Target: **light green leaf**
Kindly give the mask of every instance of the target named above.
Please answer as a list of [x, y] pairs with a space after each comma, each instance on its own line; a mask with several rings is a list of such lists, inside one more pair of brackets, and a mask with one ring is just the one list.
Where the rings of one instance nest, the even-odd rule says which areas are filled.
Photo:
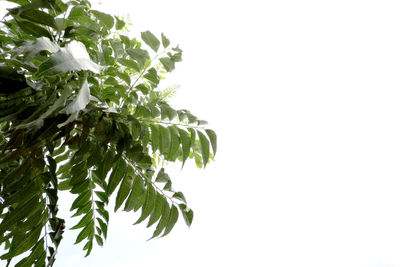
[[52, 76], [61, 73], [72, 71], [87, 70], [91, 71], [95, 73], [100, 73], [103, 69], [103, 67], [93, 62], [90, 58], [84, 45], [80, 42], [74, 40], [66, 46], [62, 48], [57, 52], [52, 55], [49, 59], [40, 65], [37, 73], [36, 74], [37, 77], [48, 76]]
[[157, 52], [159, 48], [160, 44], [160, 42], [156, 37], [156, 36], [149, 31], [146, 31], [141, 33], [142, 40], [149, 46], [150, 46], [153, 51]]

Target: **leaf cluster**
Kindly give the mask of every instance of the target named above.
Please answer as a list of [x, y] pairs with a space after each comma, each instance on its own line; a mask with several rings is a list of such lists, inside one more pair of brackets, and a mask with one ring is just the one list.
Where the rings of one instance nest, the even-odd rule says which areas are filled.
[[[168, 235], [181, 215], [189, 227], [193, 221], [193, 211], [188, 207], [184, 194], [173, 189], [171, 180], [164, 168], [166, 162], [182, 161], [182, 168], [188, 158], [194, 160], [199, 168], [205, 167], [215, 155], [217, 148], [217, 137], [213, 130], [204, 128], [207, 122], [196, 117], [190, 111], [171, 107], [166, 100], [173, 90], [159, 90], [160, 81], [165, 73], [173, 71], [176, 63], [182, 61], [182, 49], [173, 46], [164, 34], [158, 37], [149, 31], [142, 32], [140, 38], [132, 38], [123, 34], [127, 24], [122, 19], [91, 8], [90, 1], [80, 0], [64, 2], [60, 0], [11, 0], [19, 6], [9, 9], [0, 29], [0, 235], [0, 244], [4, 244], [6, 252], [0, 258], [10, 264], [12, 259], [19, 255], [27, 255], [14, 266], [52, 266], [66, 226], [78, 231], [76, 243], [84, 243], [83, 250], [89, 255], [95, 243], [102, 246], [106, 238], [109, 224], [109, 199], [115, 197], [114, 211], [141, 212], [136, 224], [147, 221], [147, 227], [155, 226], [152, 238]], [[68, 191], [76, 197], [70, 207], [74, 216], [79, 218], [78, 223], [70, 227], [64, 219], [58, 217], [58, 195], [61, 190]]]

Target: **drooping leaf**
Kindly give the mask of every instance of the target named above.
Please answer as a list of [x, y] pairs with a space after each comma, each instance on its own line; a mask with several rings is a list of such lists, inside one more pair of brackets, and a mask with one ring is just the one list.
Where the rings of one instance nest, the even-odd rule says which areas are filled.
[[162, 195], [160, 193], [156, 192], [155, 208], [154, 209], [152, 213], [148, 222], [147, 227], [149, 227], [159, 220], [160, 216], [161, 218], [162, 209], [164, 201], [166, 201]]
[[180, 135], [180, 138], [182, 146], [182, 167], [183, 167], [185, 162], [189, 155], [190, 151], [191, 143], [191, 139], [188, 133], [184, 130], [179, 128], [178, 130]]
[[121, 181], [125, 176], [126, 174], [127, 166], [125, 162], [122, 158], [120, 158], [115, 165], [109, 179], [107, 190], [108, 195], [111, 195]]
[[177, 221], [178, 220], [179, 214], [177, 207], [174, 205], [171, 206], [170, 216], [167, 224], [165, 228], [164, 232], [162, 236], [165, 236], [170, 233]]
[[170, 217], [171, 209], [168, 202], [165, 200], [163, 203], [162, 212], [161, 217], [151, 238], [150, 239], [154, 238], [160, 235], [167, 225]]
[[125, 176], [121, 184], [117, 194], [115, 207], [113, 211], [117, 211], [127, 197], [132, 187], [133, 181], [129, 176]]
[[156, 192], [153, 186], [149, 186], [147, 190], [146, 198], [144, 206], [142, 208], [142, 213], [138, 220], [133, 224], [136, 224], [140, 223], [143, 221], [149, 216], [154, 209], [155, 208], [156, 196]]
[[217, 149], [217, 137], [216, 133], [212, 130], [211, 129], [207, 129], [205, 130], [208, 136], [212, 146], [213, 151], [213, 155], [215, 156]]
[[203, 162], [203, 166], [206, 167], [206, 165], [208, 162], [210, 150], [210, 144], [207, 138], [201, 131], [197, 131], [198, 137], [199, 135], [200, 144], [200, 148], [202, 156]]

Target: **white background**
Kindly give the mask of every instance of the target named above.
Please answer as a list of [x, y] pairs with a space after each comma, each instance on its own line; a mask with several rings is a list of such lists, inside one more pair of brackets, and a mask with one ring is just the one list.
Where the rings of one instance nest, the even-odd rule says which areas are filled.
[[68, 231], [60, 249], [56, 266], [119, 267], [135, 266], [192, 267], [209, 266], [254, 266], [289, 267], [296, 266], [389, 267], [400, 266], [400, 94], [399, 90], [400, 54], [400, 2], [381, 0], [292, 1], [288, 0], [270, 1], [204, 1], [155, 0], [141, 1], [103, 0], [99, 8], [109, 13], [130, 15], [134, 34], [148, 29], [157, 34], [163, 32], [184, 50], [183, 61], [169, 80], [182, 86], [172, 103], [175, 108], [187, 108], [200, 118], [208, 120], [219, 137], [217, 158], [204, 170], [197, 170], [193, 164], [180, 171], [172, 170], [176, 188], [183, 191], [196, 214], [190, 231], [181, 221], [168, 237], [145, 242], [152, 232], [143, 226], [132, 226], [136, 214], [113, 214], [105, 248], [95, 248], [91, 256], [84, 259], [80, 247], [71, 246], [77, 233]]

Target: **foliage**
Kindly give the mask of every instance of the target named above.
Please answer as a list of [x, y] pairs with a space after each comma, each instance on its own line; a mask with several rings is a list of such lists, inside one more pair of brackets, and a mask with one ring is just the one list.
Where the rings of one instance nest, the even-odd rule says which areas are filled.
[[67, 222], [57, 216], [58, 191], [67, 190], [76, 197], [70, 208], [81, 220], [70, 229], [78, 229], [76, 243], [84, 243], [83, 250], [89, 255], [95, 242], [102, 246], [107, 235], [109, 218], [108, 205], [110, 198], [115, 196], [115, 210], [142, 212], [135, 225], [148, 219], [147, 227], [156, 226], [152, 238], [167, 235], [173, 228], [180, 213], [189, 227], [193, 221], [193, 211], [188, 207], [183, 193], [172, 189], [172, 181], [164, 169], [165, 162], [181, 161], [183, 166], [187, 158], [193, 158], [198, 167], [204, 167], [217, 151], [215, 131], [203, 128], [206, 122], [198, 119], [187, 110], [175, 110], [166, 101], [167, 97], [174, 93], [174, 89], [160, 90], [159, 86], [162, 75], [173, 70], [182, 57], [181, 48], [172, 46], [164, 33], [159, 38], [148, 31], [141, 33], [140, 40], [123, 35], [126, 30], [125, 22], [120, 18], [92, 9], [88, 1], [76, 0], [65, 3], [60, 0], [9, 0], [19, 5], [9, 10], [0, 30], [0, 151], [0, 244], [4, 244], [6, 253], [0, 257], [9, 265], [12, 259], [20, 254], [27, 255], [14, 266], [52, 266]]

